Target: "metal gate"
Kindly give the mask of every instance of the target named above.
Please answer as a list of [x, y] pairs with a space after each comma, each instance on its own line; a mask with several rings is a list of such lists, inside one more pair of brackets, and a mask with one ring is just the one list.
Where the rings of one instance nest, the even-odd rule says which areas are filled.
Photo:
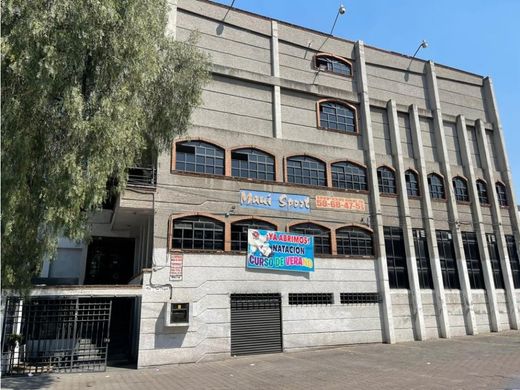
[[109, 338], [110, 315], [112, 302], [109, 298], [81, 298], [77, 297], [57, 298], [33, 298], [22, 300], [16, 297], [9, 297], [6, 302], [2, 336], [2, 374], [19, 374], [53, 372], [81, 372], [102, 371], [106, 370], [107, 353]]
[[240, 355], [270, 353], [282, 352], [281, 305], [281, 299], [280, 294], [231, 294], [231, 355]]

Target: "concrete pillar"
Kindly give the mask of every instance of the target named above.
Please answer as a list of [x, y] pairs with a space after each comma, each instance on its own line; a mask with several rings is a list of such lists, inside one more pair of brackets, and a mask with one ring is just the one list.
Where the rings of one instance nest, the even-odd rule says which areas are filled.
[[[273, 87], [273, 136], [276, 138], [282, 138], [282, 131], [281, 108], [281, 91], [277, 81]], [[271, 52], [272, 76], [276, 78], [280, 78], [279, 55], [278, 32], [278, 25], [277, 21], [272, 20], [271, 23], [272, 36], [271, 37]]]
[[472, 215], [473, 224], [477, 237], [487, 296], [491, 331], [497, 332], [500, 331], [499, 313], [493, 275], [487, 242], [485, 228], [483, 222], [481, 209], [476, 184], [477, 179], [474, 172], [472, 157], [469, 147], [469, 139], [464, 116], [457, 116], [457, 129], [458, 137], [461, 141], [461, 151], [465, 174], [468, 180], [468, 186]]
[[502, 218], [494, 185], [495, 181], [494, 171], [491, 164], [491, 159], [486, 137], [486, 130], [482, 121], [478, 120], [476, 124], [476, 131], [478, 144], [481, 154], [481, 158], [483, 166], [484, 176], [487, 183], [487, 190], [491, 208], [494, 231], [499, 252], [501, 267], [503, 272], [508, 310], [509, 320], [511, 329], [519, 329], [520, 321], [517, 302], [510, 264], [506, 241], [502, 222]]
[[398, 120], [397, 110], [395, 101], [391, 100], [387, 102], [387, 112], [389, 124], [392, 148], [396, 170], [400, 218], [400, 225], [403, 230], [409, 283], [412, 300], [412, 317], [415, 335], [417, 340], [423, 340], [425, 337], [425, 328], [421, 294], [413, 235], [412, 226], [405, 177], [405, 170], [402, 151], [400, 131]]
[[431, 61], [426, 64], [426, 77], [430, 103], [432, 108], [435, 137], [442, 173], [444, 176], [444, 184], [447, 201], [450, 228], [453, 238], [453, 244], [457, 262], [458, 273], [461, 287], [462, 299], [462, 303], [467, 334], [474, 335], [478, 333], [476, 325], [476, 319], [473, 307], [471, 289], [460, 228], [459, 224], [459, 220], [454, 191], [451, 183], [452, 177], [443, 124], [441, 108], [435, 69], [435, 65]]
[[421, 203], [428, 248], [434, 288], [434, 294], [435, 306], [437, 311], [436, 315], [438, 323], [440, 337], [445, 338], [450, 338], [450, 334], [449, 319], [446, 302], [444, 285], [443, 281], [436, 236], [435, 225], [427, 181], [427, 173], [420, 124], [417, 106], [411, 105], [409, 111], [411, 128], [416, 161], [419, 174], [419, 182], [421, 194]]
[[391, 299], [388, 274], [384, 235], [380, 200], [377, 176], [377, 165], [375, 157], [375, 149], [374, 145], [370, 109], [364, 49], [364, 42], [358, 41], [355, 46], [356, 64], [355, 75], [359, 92], [360, 108], [359, 112], [361, 119], [366, 161], [368, 177], [369, 193], [369, 199], [371, 214], [372, 227], [374, 231], [374, 240], [375, 252], [377, 257], [376, 266], [376, 273], [378, 288], [382, 298], [381, 308], [383, 324], [382, 331], [383, 341], [386, 343], [395, 343], [395, 334], [393, 322]]

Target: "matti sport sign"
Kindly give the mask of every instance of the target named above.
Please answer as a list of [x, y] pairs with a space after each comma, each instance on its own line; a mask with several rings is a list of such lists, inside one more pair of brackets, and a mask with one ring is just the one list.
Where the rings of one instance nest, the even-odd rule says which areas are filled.
[[246, 268], [257, 269], [266, 269], [279, 271], [314, 272], [314, 238], [313, 236], [257, 229], [248, 229], [248, 250], [247, 255]]

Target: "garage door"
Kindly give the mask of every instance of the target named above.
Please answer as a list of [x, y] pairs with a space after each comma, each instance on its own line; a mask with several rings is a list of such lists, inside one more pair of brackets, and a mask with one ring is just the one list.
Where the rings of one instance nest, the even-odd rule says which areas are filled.
[[280, 294], [231, 294], [231, 355], [243, 355], [282, 352], [281, 308], [281, 299]]

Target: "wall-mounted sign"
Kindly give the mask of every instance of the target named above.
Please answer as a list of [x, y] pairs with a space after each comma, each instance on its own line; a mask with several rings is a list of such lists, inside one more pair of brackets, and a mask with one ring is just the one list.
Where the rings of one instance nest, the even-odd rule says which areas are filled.
[[366, 211], [366, 205], [363, 199], [350, 198], [336, 197], [322, 196], [316, 195], [316, 207], [321, 208], [338, 209], [356, 211]]
[[314, 272], [314, 237], [312, 236], [257, 229], [248, 229], [248, 251], [247, 255], [246, 268], [259, 269], [266, 269], [279, 271]]
[[180, 252], [172, 252], [174, 253], [170, 253], [170, 281], [181, 281], [182, 279], [183, 267], [183, 254]]
[[310, 213], [310, 197], [308, 196], [282, 193], [240, 190], [240, 203], [241, 207], [267, 209], [281, 211], [286, 211], [304, 213]]

